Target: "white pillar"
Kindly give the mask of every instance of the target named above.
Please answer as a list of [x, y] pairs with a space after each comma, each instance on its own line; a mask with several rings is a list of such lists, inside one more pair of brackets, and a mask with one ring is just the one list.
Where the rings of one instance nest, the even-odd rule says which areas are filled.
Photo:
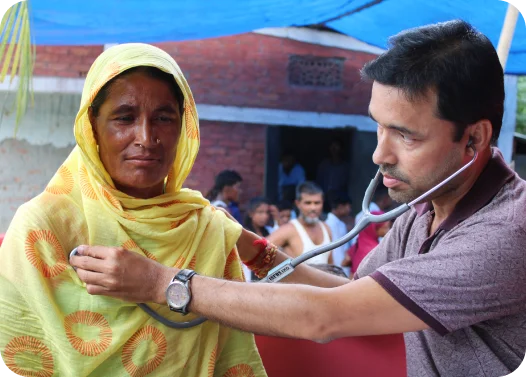
[[517, 8], [511, 4], [509, 4], [507, 10], [502, 30], [500, 36], [497, 48], [497, 52], [502, 66], [505, 70], [507, 60], [518, 18], [519, 13]]

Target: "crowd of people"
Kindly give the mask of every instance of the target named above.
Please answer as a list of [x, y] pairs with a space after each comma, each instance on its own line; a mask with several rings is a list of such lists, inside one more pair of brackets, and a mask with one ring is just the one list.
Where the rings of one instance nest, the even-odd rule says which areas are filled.
[[[345, 192], [347, 188], [346, 176], [348, 172], [341, 167], [348, 166], [341, 157], [341, 142], [335, 141], [329, 146], [333, 159], [324, 160], [320, 164], [322, 174], [318, 174], [317, 182], [305, 180], [304, 169], [288, 151], [284, 154], [279, 169], [280, 178], [279, 183], [280, 201], [274, 202], [263, 196], [250, 198], [242, 216], [239, 205], [242, 182], [242, 176], [234, 170], [223, 170], [215, 178], [214, 185], [207, 196], [213, 206], [224, 209], [245, 228], [266, 239], [282, 249], [293, 259], [318, 247], [326, 245], [345, 236], [357, 221], [351, 216], [352, 200]], [[352, 240], [330, 252], [309, 259], [308, 263], [319, 268], [352, 278], [361, 261], [379, 242], [390, 229], [390, 222], [376, 224], [371, 224]], [[379, 185], [369, 209], [374, 214], [379, 214], [391, 207], [393, 203], [389, 196], [385, 186]], [[247, 282], [258, 279], [246, 267], [245, 272]], [[325, 182], [325, 191], [321, 186], [318, 182]], [[362, 216], [359, 212], [356, 219]], [[328, 207], [328, 211], [323, 210]]]

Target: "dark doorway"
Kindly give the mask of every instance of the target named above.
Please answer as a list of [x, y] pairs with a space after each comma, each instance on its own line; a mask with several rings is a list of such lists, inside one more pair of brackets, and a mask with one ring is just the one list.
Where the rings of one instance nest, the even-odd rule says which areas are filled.
[[353, 128], [342, 128], [334, 129], [303, 127], [297, 127], [284, 126], [280, 127], [269, 127], [267, 135], [267, 149], [266, 153], [267, 159], [265, 189], [266, 187], [266, 195], [275, 202], [278, 198], [277, 182], [278, 184], [278, 168], [282, 154], [286, 151], [294, 154], [298, 163], [304, 168], [307, 180], [316, 181], [316, 178], [318, 166], [324, 159], [329, 157], [329, 146], [333, 140], [339, 140], [343, 148], [343, 155], [349, 166], [352, 165], [350, 149], [354, 132]]
[[378, 168], [373, 162], [371, 158], [376, 146], [376, 133], [360, 131], [350, 127], [333, 129], [281, 126], [268, 126], [267, 133], [265, 169], [265, 195], [274, 202], [278, 199], [278, 168], [283, 151], [288, 148], [295, 154], [300, 164], [304, 167], [307, 179], [315, 181], [318, 164], [328, 156], [328, 146], [334, 138], [338, 138], [342, 143], [349, 168], [349, 181], [348, 193], [353, 202], [352, 211], [354, 215], [361, 210], [361, 202], [366, 188]]

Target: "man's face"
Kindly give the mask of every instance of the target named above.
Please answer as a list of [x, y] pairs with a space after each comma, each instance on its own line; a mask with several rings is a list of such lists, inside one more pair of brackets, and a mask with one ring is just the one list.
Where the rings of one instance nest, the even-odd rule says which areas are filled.
[[300, 211], [300, 215], [306, 223], [311, 224], [318, 222], [323, 208], [323, 196], [321, 193], [317, 194], [311, 194], [301, 193], [300, 198], [296, 201], [296, 205]]
[[291, 218], [291, 210], [287, 209], [286, 209], [279, 211], [278, 224], [280, 226], [281, 226], [289, 222]]
[[[437, 118], [437, 95], [430, 90], [426, 97], [418, 100], [409, 101], [403, 92], [396, 88], [374, 82], [369, 110], [371, 116], [378, 124], [377, 132], [378, 144], [373, 156], [374, 163], [378, 165], [384, 177], [383, 181], [385, 186], [389, 188], [389, 195], [397, 202], [408, 202], [416, 198], [449, 176], [468, 161], [463, 161], [468, 138], [467, 132], [460, 142], [453, 142], [454, 128], [454, 123]], [[459, 177], [438, 191], [433, 197], [437, 197], [454, 189], [459, 183]]]
[[242, 182], [237, 182], [237, 183], [231, 186], [225, 186], [224, 189], [224, 193], [225, 199], [226, 199], [232, 202], [239, 202], [240, 197], [242, 192], [241, 183]]
[[351, 211], [351, 204], [349, 203], [345, 203], [347, 204], [341, 204], [337, 206], [334, 212], [337, 217], [339, 218], [343, 218], [349, 215]]

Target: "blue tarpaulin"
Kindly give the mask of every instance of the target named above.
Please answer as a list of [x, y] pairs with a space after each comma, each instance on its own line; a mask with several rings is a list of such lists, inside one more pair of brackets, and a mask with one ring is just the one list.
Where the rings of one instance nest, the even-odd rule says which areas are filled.
[[[268, 27], [323, 25], [373, 45], [385, 48], [389, 36], [411, 27], [460, 18], [470, 22], [489, 37], [496, 47], [499, 38], [508, 4], [498, 0], [443, 0], [437, 1], [425, 0], [226, 0], [220, 1], [102, 0], [81, 1], [77, 0], [31, 0], [32, 28], [36, 43], [42, 45], [78, 45], [135, 42], [155, 42], [199, 39], [237, 34]], [[526, 74], [526, 28], [523, 16], [519, 17], [506, 69], [508, 74]]]

